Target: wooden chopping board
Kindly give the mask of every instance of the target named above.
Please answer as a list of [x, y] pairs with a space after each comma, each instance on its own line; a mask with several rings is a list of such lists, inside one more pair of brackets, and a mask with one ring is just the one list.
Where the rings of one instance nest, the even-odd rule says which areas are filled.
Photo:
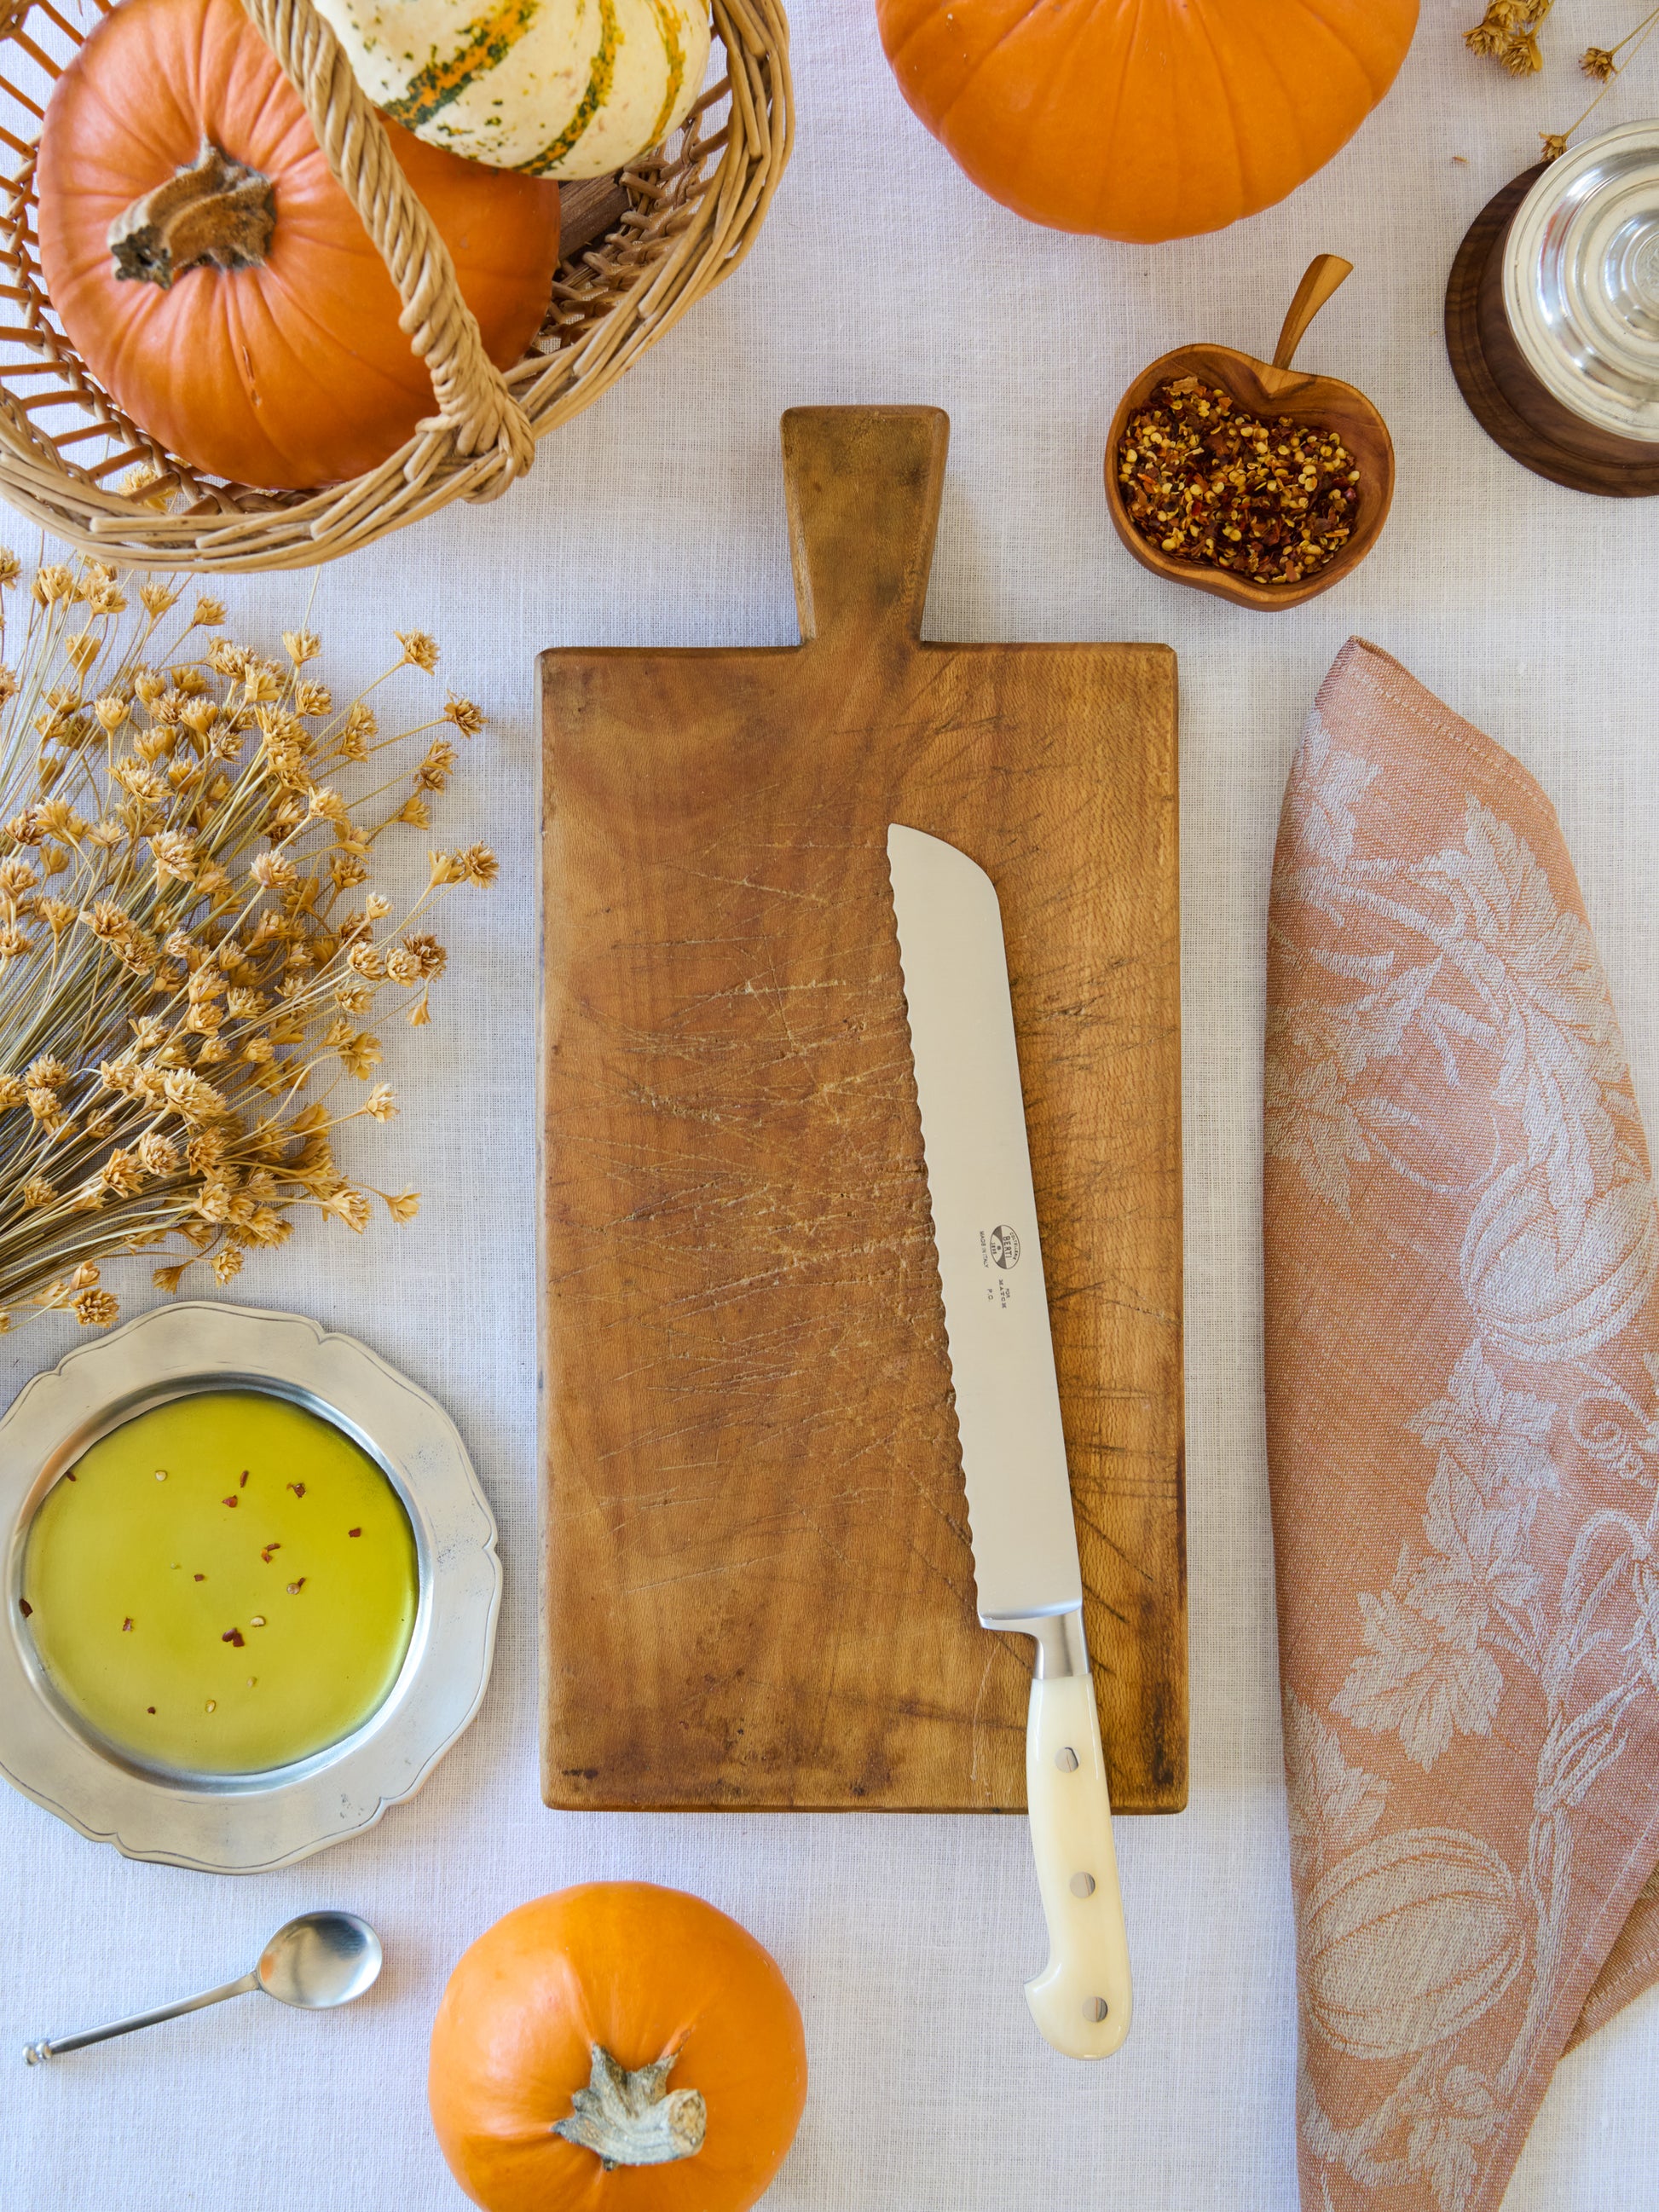
[[544, 653], [544, 1797], [566, 1808], [1021, 1810], [1030, 1643], [980, 1629], [884, 843], [893, 819], [945, 836], [988, 869], [1002, 900], [1095, 1669], [1115, 1804], [1120, 1811], [1176, 1811], [1187, 1795], [1187, 1686], [1182, 1379], [1176, 669], [1160, 646], [921, 643], [949, 424], [931, 408], [793, 410], [781, 424], [801, 645], [776, 650], [559, 650]]

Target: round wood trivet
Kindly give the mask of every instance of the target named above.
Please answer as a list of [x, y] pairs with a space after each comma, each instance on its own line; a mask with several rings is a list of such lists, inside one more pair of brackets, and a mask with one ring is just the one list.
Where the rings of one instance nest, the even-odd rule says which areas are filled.
[[[1445, 295], [1444, 326], [1448, 355], [1460, 389], [1477, 422], [1502, 449], [1531, 471], [1571, 489], [1610, 497], [1659, 496], [1659, 450], [1608, 436], [1560, 405], [1534, 378], [1504, 323], [1501, 310], [1501, 258], [1510, 221], [1543, 168], [1539, 164], [1510, 181], [1486, 204], [1466, 234], [1454, 259]], [[1487, 289], [1486, 313], [1481, 313], [1483, 281]]]

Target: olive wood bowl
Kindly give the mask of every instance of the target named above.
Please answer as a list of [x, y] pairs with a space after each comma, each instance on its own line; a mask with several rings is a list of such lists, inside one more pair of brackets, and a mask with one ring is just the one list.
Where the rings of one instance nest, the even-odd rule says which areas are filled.
[[[1172, 351], [1147, 367], [1127, 388], [1114, 418], [1106, 449], [1104, 475], [1108, 509], [1117, 535], [1140, 565], [1170, 580], [1263, 611], [1292, 608], [1328, 589], [1351, 574], [1372, 548], [1389, 511], [1395, 483], [1395, 453], [1386, 422], [1371, 402], [1355, 387], [1337, 380], [1292, 370], [1291, 359], [1312, 318], [1351, 272], [1352, 264], [1334, 255], [1321, 255], [1310, 265], [1288, 311], [1272, 364], [1221, 344], [1195, 344]], [[1292, 422], [1338, 431], [1360, 471], [1359, 501], [1348, 541], [1324, 567], [1298, 582], [1268, 586], [1224, 569], [1174, 558], [1141, 534], [1129, 516], [1117, 476], [1119, 458], [1130, 417], [1166, 380], [1190, 374], [1227, 391], [1238, 406], [1260, 417], [1288, 416]]]

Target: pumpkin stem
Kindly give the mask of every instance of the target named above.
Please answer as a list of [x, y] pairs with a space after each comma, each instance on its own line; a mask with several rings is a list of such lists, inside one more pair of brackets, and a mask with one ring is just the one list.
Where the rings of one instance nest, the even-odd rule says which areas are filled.
[[678, 2052], [671, 2053], [638, 2069], [626, 2071], [601, 2045], [592, 2045], [590, 2084], [574, 2092], [572, 2113], [554, 2124], [552, 2131], [568, 2142], [597, 2153], [604, 2167], [659, 2166], [694, 2155], [702, 2147], [706, 2129], [706, 2105], [701, 2092], [692, 2089], [666, 2092], [665, 2083]]
[[167, 290], [177, 276], [208, 262], [226, 270], [260, 265], [267, 257], [275, 222], [274, 191], [268, 177], [233, 161], [204, 138], [197, 161], [177, 170], [173, 177], [134, 201], [109, 227], [107, 240], [117, 279], [149, 282]]

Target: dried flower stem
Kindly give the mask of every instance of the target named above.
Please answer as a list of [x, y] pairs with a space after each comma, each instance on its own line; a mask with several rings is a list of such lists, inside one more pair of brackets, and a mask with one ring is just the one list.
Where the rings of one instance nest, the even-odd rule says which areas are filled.
[[[204, 597], [166, 641], [161, 630], [179, 595], [170, 583], [144, 580], [133, 609], [114, 570], [85, 559], [36, 571], [16, 672], [0, 667], [0, 1328], [15, 1308], [69, 1307], [88, 1326], [113, 1320], [118, 1302], [99, 1282], [105, 1261], [180, 1234], [194, 1254], [155, 1272], [166, 1289], [201, 1258], [228, 1282], [250, 1248], [283, 1243], [301, 1204], [364, 1228], [371, 1204], [337, 1169], [331, 1138], [344, 1122], [396, 1115], [391, 1087], [377, 1083], [358, 1105], [334, 1103], [343, 1080], [368, 1081], [383, 1053], [362, 1020], [385, 991], [406, 994], [406, 1019], [422, 1026], [445, 951], [417, 923], [449, 886], [493, 881], [496, 862], [485, 847], [431, 855], [426, 887], [389, 931], [392, 902], [368, 890], [359, 910], [336, 914], [346, 894], [368, 883], [368, 855], [392, 823], [423, 826], [457, 760], [448, 733], [433, 736], [414, 771], [348, 801], [338, 787], [372, 754], [440, 728], [468, 738], [483, 726], [477, 708], [453, 697], [442, 714], [381, 739], [366, 691], [342, 711], [309, 668], [321, 646], [309, 631], [286, 634], [287, 667], [216, 635], [225, 609]], [[398, 666], [436, 669], [436, 642], [415, 631], [370, 692]], [[22, 575], [15, 556], [0, 551], [0, 665], [6, 643], [5, 598]], [[416, 1194], [378, 1193], [395, 1222], [411, 1218]]]
[[[1624, 70], [1659, 23], [1659, 6], [1656, 6], [1621, 40], [1610, 48], [1589, 47], [1580, 58], [1580, 70], [1598, 82], [1599, 89], [1583, 110], [1565, 132], [1540, 134], [1544, 160], [1548, 162], [1561, 157], [1572, 138], [1606, 95], [1614, 76]], [[1631, 55], [1622, 64], [1617, 58], [1629, 47]]]

